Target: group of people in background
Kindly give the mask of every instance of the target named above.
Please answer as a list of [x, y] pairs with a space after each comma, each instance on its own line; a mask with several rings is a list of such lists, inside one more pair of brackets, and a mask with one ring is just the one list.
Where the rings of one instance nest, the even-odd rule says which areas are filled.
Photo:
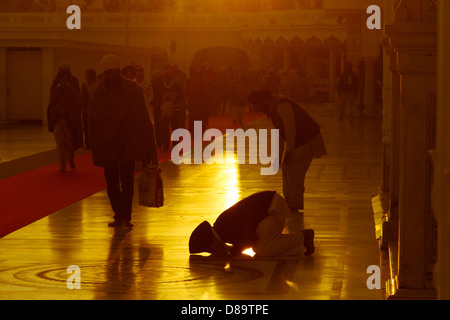
[[[193, 132], [193, 125], [195, 121], [202, 121], [204, 128], [208, 125], [211, 116], [229, 114], [234, 125], [241, 125], [246, 108], [250, 107], [245, 99], [250, 89], [244, 73], [232, 67], [223, 67], [216, 71], [205, 64], [199, 67], [192, 69], [189, 77], [175, 65], [153, 71], [151, 79], [146, 77], [144, 67], [132, 63], [121, 68], [121, 76], [137, 83], [143, 92], [148, 114], [154, 126], [157, 146], [167, 152], [170, 148], [170, 132], [178, 128], [187, 128]], [[70, 74], [70, 65], [64, 62], [60, 65], [58, 73], [51, 88], [52, 98], [63, 95], [63, 90], [53, 88], [66, 87], [61, 81], [62, 70], [68, 74], [70, 87], [74, 88], [78, 95], [76, 99], [70, 99], [80, 113], [81, 125], [83, 145], [73, 142], [71, 146], [61, 146], [60, 151], [61, 155], [66, 154], [65, 150], [70, 150], [83, 147], [89, 150], [90, 146], [88, 116], [92, 95], [99, 84], [103, 79], [103, 73], [98, 74], [94, 69], [88, 69], [85, 74], [85, 81], [80, 85], [76, 77]], [[51, 99], [49, 106], [50, 131], [54, 131], [53, 124], [58, 117], [54, 112], [61, 103]], [[80, 131], [72, 132], [72, 137], [79, 139]], [[62, 165], [61, 172], [66, 169]], [[62, 162], [65, 156], [60, 156]]]

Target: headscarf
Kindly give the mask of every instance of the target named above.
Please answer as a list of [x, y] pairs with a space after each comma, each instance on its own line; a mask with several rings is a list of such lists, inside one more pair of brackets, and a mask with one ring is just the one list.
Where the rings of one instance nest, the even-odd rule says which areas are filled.
[[203, 221], [192, 233], [189, 242], [189, 250], [191, 254], [199, 253], [204, 252], [211, 252], [211, 246], [213, 242], [213, 234], [211, 229], [211, 225], [206, 221]]

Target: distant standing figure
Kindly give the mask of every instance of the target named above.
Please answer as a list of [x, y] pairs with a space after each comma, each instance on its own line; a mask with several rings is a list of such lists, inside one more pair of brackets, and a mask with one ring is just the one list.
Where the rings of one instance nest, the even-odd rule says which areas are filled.
[[136, 161], [142, 161], [143, 165], [149, 163], [158, 164], [153, 128], [146, 109], [144, 96], [141, 89], [136, 82], [127, 79], [121, 75], [121, 59], [114, 55], [106, 55], [100, 60], [100, 65], [104, 74], [104, 78], [94, 93], [91, 109], [89, 113], [89, 120], [90, 138], [94, 165], [104, 168], [107, 192], [114, 214], [114, 221], [108, 224], [112, 227], [118, 227], [131, 228], [132, 203], [134, 192], [134, 174]]
[[194, 130], [194, 124], [197, 120], [202, 122], [202, 129], [206, 128], [208, 124], [211, 105], [213, 100], [211, 90], [213, 86], [211, 81], [206, 77], [204, 76], [203, 71], [199, 70], [192, 70], [192, 74], [188, 81], [187, 86], [187, 104], [189, 112], [189, 129], [193, 134]]
[[149, 116], [154, 122], [153, 115], [151, 109], [151, 103], [153, 99], [153, 94], [154, 96], [153, 90], [152, 83], [148, 80], [145, 78], [144, 69], [142, 66], [137, 66], [136, 69], [136, 73], [135, 80], [139, 85], [143, 91], [145, 101]]
[[[75, 88], [78, 93], [80, 93], [80, 88], [78, 80], [72, 73], [68, 82]], [[58, 67], [58, 72], [65, 70], [71, 72], [71, 67], [69, 63], [67, 62], [62, 62]], [[55, 78], [51, 87], [51, 91], [58, 83], [57, 78]]]
[[60, 172], [66, 171], [66, 163], [68, 162], [71, 168], [75, 169], [74, 157], [74, 153], [83, 143], [81, 120], [81, 101], [80, 96], [75, 88], [70, 83], [72, 76], [70, 72], [66, 70], [62, 70], [57, 73], [54, 86], [51, 92], [50, 101], [47, 109], [48, 127], [49, 131], [54, 133], [60, 164]]
[[179, 128], [185, 128], [185, 119], [184, 115], [185, 111], [184, 106], [184, 93], [180, 84], [173, 79], [173, 70], [169, 68], [165, 70], [163, 75], [162, 92], [162, 103], [158, 121], [160, 122], [161, 138], [164, 152], [170, 150], [171, 132]]
[[247, 106], [246, 96], [248, 93], [246, 88], [247, 88], [246, 84], [241, 73], [237, 73], [233, 75], [233, 76], [230, 82], [229, 103], [232, 117], [233, 125], [242, 124], [243, 114], [244, 116], [246, 106]]
[[90, 149], [89, 133], [88, 126], [88, 115], [91, 101], [95, 90], [97, 86], [97, 75], [95, 70], [91, 69], [86, 71], [85, 78], [86, 82], [82, 84], [81, 90], [82, 112], [82, 119], [84, 138], [85, 148]]
[[357, 97], [358, 91], [358, 76], [353, 72], [351, 63], [348, 63], [346, 67], [345, 71], [340, 77], [338, 85], [338, 92], [340, 99], [340, 104], [339, 121], [342, 122], [346, 111], [347, 105], [350, 112], [350, 121], [353, 125], [355, 102]]

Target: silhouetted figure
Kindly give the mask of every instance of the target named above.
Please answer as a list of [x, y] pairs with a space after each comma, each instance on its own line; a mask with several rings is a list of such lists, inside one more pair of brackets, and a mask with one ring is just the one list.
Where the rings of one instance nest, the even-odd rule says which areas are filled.
[[50, 101], [47, 109], [48, 127], [49, 131], [54, 133], [57, 146], [58, 155], [60, 163], [60, 172], [66, 171], [66, 163], [68, 162], [71, 168], [75, 169], [74, 156], [74, 152], [83, 145], [83, 141], [81, 119], [81, 101], [80, 96], [76, 89], [70, 83], [72, 76], [70, 72], [64, 69], [58, 72], [55, 81], [55, 85], [51, 91]]
[[351, 119], [350, 121], [353, 125], [354, 116], [355, 102], [357, 97], [358, 91], [358, 76], [353, 72], [351, 63], [348, 63], [345, 71], [340, 77], [338, 85], [338, 92], [340, 100], [340, 106], [339, 121], [342, 122], [347, 108], [347, 106], [349, 110]]
[[152, 82], [151, 80], [153, 91], [153, 96], [151, 104], [153, 111], [154, 126], [155, 132], [156, 142], [157, 148], [163, 147], [162, 146], [161, 123], [160, 118], [162, 102], [163, 102], [163, 88], [164, 88], [162, 76], [162, 71], [158, 70], [154, 72]]
[[239, 73], [235, 73], [230, 81], [229, 102], [232, 119], [234, 125], [238, 124], [242, 124], [243, 117], [247, 103], [246, 97], [248, 93], [247, 90], [247, 86], [243, 78], [243, 75]]
[[189, 242], [189, 249], [191, 254], [202, 253], [209, 253], [217, 257], [230, 257], [238, 255], [248, 248], [252, 248], [256, 255], [262, 257], [268, 257], [292, 255], [312, 255], [314, 251], [314, 230], [306, 230], [283, 234], [284, 229], [295, 215], [291, 211], [284, 199], [274, 191], [264, 191], [252, 195], [240, 201], [219, 215], [212, 227], [207, 221], [202, 222], [192, 233]]
[[89, 115], [89, 125], [92, 153], [94, 165], [104, 168], [108, 195], [114, 214], [114, 221], [109, 226], [122, 226], [126, 228], [131, 228], [132, 201], [134, 193], [134, 181], [135, 161], [141, 161], [145, 165], [150, 162], [158, 165], [158, 161], [154, 137], [153, 127], [148, 115], [142, 90], [136, 83], [123, 77], [120, 72], [121, 64], [121, 59], [113, 55], [106, 55], [100, 60], [100, 65], [104, 74], [104, 79], [99, 85], [94, 94]]
[[81, 89], [82, 113], [82, 119], [84, 138], [85, 148], [88, 149], [90, 148], [89, 134], [88, 123], [88, 115], [93, 94], [97, 87], [97, 75], [95, 70], [91, 69], [86, 71], [85, 78], [86, 82], [83, 83]]
[[161, 107], [159, 115], [160, 129], [161, 141], [164, 151], [169, 151], [171, 138], [170, 140], [171, 131], [176, 129], [185, 127], [184, 93], [180, 84], [173, 79], [173, 70], [169, 68], [163, 73], [162, 86], [157, 89], [161, 89]]
[[276, 129], [278, 129], [282, 144], [285, 144], [285, 151], [282, 163], [283, 191], [284, 196], [291, 210], [296, 211], [304, 209], [304, 180], [313, 158], [319, 158], [327, 154], [320, 130], [320, 125], [301, 107], [299, 103], [292, 99], [287, 97], [272, 95], [268, 89], [253, 91], [248, 97], [248, 102], [254, 105], [258, 111], [264, 112], [271, 120]]
[[[77, 78], [71, 74], [69, 81], [70, 85], [71, 85], [76, 89], [77, 93], [80, 93], [80, 88], [79, 83]], [[71, 67], [69, 63], [67, 62], [62, 62], [59, 66], [58, 68], [58, 72], [65, 70], [71, 72]], [[55, 78], [51, 87], [51, 91], [58, 83], [58, 82], [57, 78]]]
[[153, 90], [152, 83], [148, 80], [145, 78], [144, 69], [142, 66], [137, 66], [136, 69], [135, 79], [136, 83], [138, 83], [141, 88], [143, 92], [147, 109], [150, 118], [153, 119], [153, 116], [151, 110], [151, 103], [153, 99], [153, 94], [154, 96]]
[[205, 76], [201, 70], [193, 70], [191, 77], [188, 81], [187, 86], [187, 107], [189, 111], [189, 129], [193, 134], [194, 130], [194, 121], [202, 121], [202, 128], [205, 129], [209, 121], [210, 109], [212, 106], [213, 98], [211, 90], [213, 86], [212, 82]]

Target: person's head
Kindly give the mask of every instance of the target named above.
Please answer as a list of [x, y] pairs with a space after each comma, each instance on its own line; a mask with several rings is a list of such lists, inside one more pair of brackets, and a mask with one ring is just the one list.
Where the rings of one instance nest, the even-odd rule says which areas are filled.
[[268, 114], [270, 113], [270, 110], [272, 95], [269, 89], [260, 89], [258, 90], [253, 91], [247, 96], [247, 100], [251, 105], [255, 106], [256, 111], [262, 112]]
[[206, 220], [196, 227], [196, 229], [192, 233], [189, 242], [189, 250], [191, 254], [204, 253], [210, 253], [214, 255], [223, 256], [228, 254], [228, 246], [224, 243], [217, 239], [214, 235], [212, 229], [212, 227]]
[[122, 62], [120, 58], [120, 57], [114, 55], [108, 54], [103, 57], [100, 62], [100, 65], [103, 72], [104, 78], [105, 83], [108, 85], [116, 85], [120, 82], [121, 78], [121, 68]]
[[71, 71], [71, 67], [69, 63], [64, 61], [65, 62], [61, 62], [58, 67], [58, 71], [65, 70], [70, 72]]
[[72, 76], [70, 71], [63, 69], [59, 71], [56, 77], [56, 81], [59, 86], [70, 86], [70, 81]]
[[205, 252], [210, 253], [212, 252], [212, 248], [213, 240], [214, 236], [211, 229], [211, 226], [206, 220], [199, 225], [195, 228], [190, 237], [189, 242], [189, 250], [191, 254], [201, 253]]
[[163, 73], [163, 81], [166, 83], [170, 83], [173, 79], [173, 73], [174, 75], [173, 69], [169, 67], [170, 68], [166, 68]]
[[128, 65], [122, 69], [121, 74], [126, 78], [130, 80], [133, 80], [135, 77], [136, 73], [135, 69], [132, 65]]
[[86, 71], [85, 75], [85, 79], [88, 83], [92, 83], [96, 81], [97, 77], [96, 71], [92, 69], [90, 69]]

